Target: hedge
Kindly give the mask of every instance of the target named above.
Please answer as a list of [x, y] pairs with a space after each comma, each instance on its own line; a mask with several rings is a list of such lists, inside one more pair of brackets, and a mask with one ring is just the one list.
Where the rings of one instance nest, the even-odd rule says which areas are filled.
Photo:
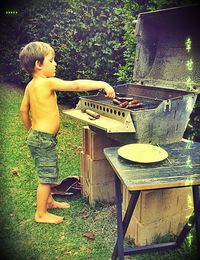
[[19, 83], [27, 83], [27, 77], [21, 70], [19, 66], [18, 54], [21, 47], [31, 41], [37, 40], [48, 42], [54, 47], [58, 64], [57, 76], [66, 79], [71, 80], [79, 78], [89, 78], [106, 80], [113, 84], [117, 83], [117, 77], [115, 74], [119, 65], [124, 64], [124, 60], [123, 55], [124, 49], [122, 45], [124, 31], [123, 26], [123, 22], [119, 14], [115, 10], [120, 6], [122, 1], [108, 0], [102, 5], [102, 1], [98, 0], [82, 1], [77, 1], [43, 1], [40, 5], [34, 4], [30, 7], [24, 9], [20, 9], [17, 15], [5, 17], [1, 35], [3, 35], [3, 39], [1, 39], [1, 45], [4, 55], [1, 61], [1, 69], [4, 80]]
[[[139, 12], [155, 10], [163, 8], [172, 7], [188, 4], [195, 2], [190, 0], [179, 0], [175, 1], [171, 0], [107, 0], [103, 1], [99, 0], [51, 0], [35, 1], [21, 0], [12, 7], [17, 12], [9, 13], [4, 10], [4, 14], [1, 15], [0, 38], [0, 48], [1, 52], [0, 67], [0, 80], [16, 84], [25, 86], [31, 78], [20, 68], [18, 56], [20, 48], [30, 41], [38, 40], [48, 42], [54, 47], [56, 54], [56, 59], [58, 64], [57, 71], [57, 76], [64, 79], [70, 80], [84, 78], [89, 78], [99, 80], [104, 80], [113, 85], [126, 82], [131, 82], [133, 70], [135, 53], [135, 21]], [[196, 110], [194, 110], [193, 121], [190, 122], [191, 128], [188, 135], [197, 136], [197, 130], [192, 126], [197, 124], [199, 119], [196, 115], [199, 106], [198, 104]], [[81, 94], [69, 92], [70, 93], [59, 94], [59, 100], [71, 98]]]
[[3, 54], [0, 64], [1, 75], [5, 81], [10, 81], [19, 84], [23, 83], [26, 84], [29, 78], [20, 68], [19, 64], [18, 55], [20, 48], [30, 41], [38, 40], [48, 42], [55, 48], [58, 65], [57, 76], [66, 79], [71, 80], [79, 78], [90, 78], [108, 81], [112, 85], [121, 82], [131, 81], [134, 63], [135, 47], [135, 35], [134, 37], [135, 25], [134, 20], [136, 20], [139, 12], [183, 4], [191, 1], [141, 0], [108, 0], [104, 1], [98, 0], [63, 0], [37, 1], [20, 1], [20, 5], [15, 4], [15, 9], [19, 13], [11, 15], [5, 14], [1, 24], [0, 32], [1, 36], [0, 47]]

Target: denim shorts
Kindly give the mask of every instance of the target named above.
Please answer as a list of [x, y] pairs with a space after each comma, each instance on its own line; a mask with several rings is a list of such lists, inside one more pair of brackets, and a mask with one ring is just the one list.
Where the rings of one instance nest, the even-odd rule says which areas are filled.
[[31, 129], [28, 134], [27, 143], [31, 153], [31, 155], [34, 160], [36, 169], [38, 173], [38, 178], [40, 183], [47, 184], [45, 183], [54, 184], [58, 182], [58, 172], [59, 174], [58, 166], [58, 162], [57, 153], [56, 149], [57, 141], [56, 135], [48, 133], [38, 131]]

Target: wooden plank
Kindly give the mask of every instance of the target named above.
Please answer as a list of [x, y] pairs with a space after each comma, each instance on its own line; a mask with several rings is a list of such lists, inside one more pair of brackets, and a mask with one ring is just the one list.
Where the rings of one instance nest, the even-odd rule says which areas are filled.
[[83, 151], [84, 153], [89, 155], [93, 160], [99, 160], [106, 159], [105, 155], [104, 154], [104, 148], [109, 147], [115, 147], [119, 145], [119, 142], [116, 141], [104, 135], [100, 134], [97, 133], [93, 131], [87, 126], [85, 126], [84, 128], [83, 126], [82, 139], [82, 145]]
[[97, 160], [99, 161], [93, 160], [89, 157], [89, 165], [88, 163], [89, 171], [89, 181], [91, 185], [102, 184], [102, 185], [107, 182], [113, 182], [114, 184], [114, 177], [115, 177], [111, 166], [110, 165], [107, 160]]
[[114, 203], [115, 201], [115, 186], [114, 182], [110, 181], [111, 182], [107, 181], [107, 182], [95, 185], [90, 185], [89, 197], [89, 201], [90, 205], [95, 205], [96, 202], [110, 203]]
[[89, 130], [88, 135], [88, 145], [87, 145], [89, 150], [88, 151], [89, 156], [90, 154], [91, 159], [95, 160], [99, 160], [106, 159], [105, 155], [104, 154], [104, 148], [109, 147], [115, 147], [119, 145], [119, 142], [118, 142], [107, 137], [105, 135], [99, 134], [91, 130]]
[[85, 154], [89, 154], [89, 135], [91, 130], [90, 130], [88, 126], [84, 126], [82, 129], [82, 147], [83, 151]]
[[88, 155], [83, 152], [81, 152], [80, 155], [80, 178], [82, 189], [82, 195], [86, 197], [90, 196], [89, 195], [89, 174], [88, 159], [89, 161]]
[[193, 184], [200, 184], [200, 165], [194, 165], [191, 169], [188, 165], [188, 167], [183, 167], [181, 166], [173, 168], [171, 166], [167, 168], [158, 168], [150, 169], [146, 168], [146, 170], [137, 168], [131, 167], [120, 174], [120, 178], [123, 184], [128, 187], [129, 190], [135, 190], [156, 189], [168, 187], [174, 187], [189, 186]]

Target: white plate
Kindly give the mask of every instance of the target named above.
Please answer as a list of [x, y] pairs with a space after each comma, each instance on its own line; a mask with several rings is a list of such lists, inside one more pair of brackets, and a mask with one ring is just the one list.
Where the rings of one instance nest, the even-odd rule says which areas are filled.
[[130, 144], [120, 147], [118, 150], [118, 154], [122, 157], [128, 160], [141, 163], [152, 163], [161, 161], [167, 158], [168, 156], [168, 154], [163, 148], [149, 144]]

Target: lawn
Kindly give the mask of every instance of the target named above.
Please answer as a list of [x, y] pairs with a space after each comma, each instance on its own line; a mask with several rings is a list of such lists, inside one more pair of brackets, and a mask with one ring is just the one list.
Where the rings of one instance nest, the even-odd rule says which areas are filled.
[[[116, 215], [115, 206], [99, 204], [93, 207], [88, 204], [87, 199], [78, 195], [70, 197], [57, 197], [58, 200], [65, 200], [71, 204], [71, 208], [66, 210], [58, 209], [50, 210], [54, 213], [66, 217], [62, 224], [56, 225], [39, 224], [35, 223], [33, 219], [35, 210], [35, 200], [37, 185], [37, 178], [35, 173], [33, 164], [26, 146], [26, 138], [27, 132], [20, 121], [19, 108], [23, 91], [11, 86], [1, 84], [0, 89], [0, 112], [1, 110], [0, 127], [1, 160], [0, 171], [0, 200], [1, 204], [0, 219], [1, 226], [0, 239], [1, 255], [2, 259], [17, 259], [21, 260], [32, 259], [47, 259], [52, 260], [57, 259], [64, 260], [62, 259], [78, 260], [82, 259], [101, 260], [106, 260], [110, 259], [116, 235]], [[73, 120], [61, 115], [61, 129], [58, 138], [58, 151], [60, 171], [60, 179], [71, 176], [80, 174], [79, 155], [82, 143], [82, 125], [80, 122]], [[134, 257], [134, 259], [152, 259], [156, 260], [161, 259], [195, 259], [195, 243], [192, 232], [184, 244], [182, 249], [163, 253], [143, 255]], [[84, 237], [84, 232], [92, 232], [96, 237], [92, 240]]]

